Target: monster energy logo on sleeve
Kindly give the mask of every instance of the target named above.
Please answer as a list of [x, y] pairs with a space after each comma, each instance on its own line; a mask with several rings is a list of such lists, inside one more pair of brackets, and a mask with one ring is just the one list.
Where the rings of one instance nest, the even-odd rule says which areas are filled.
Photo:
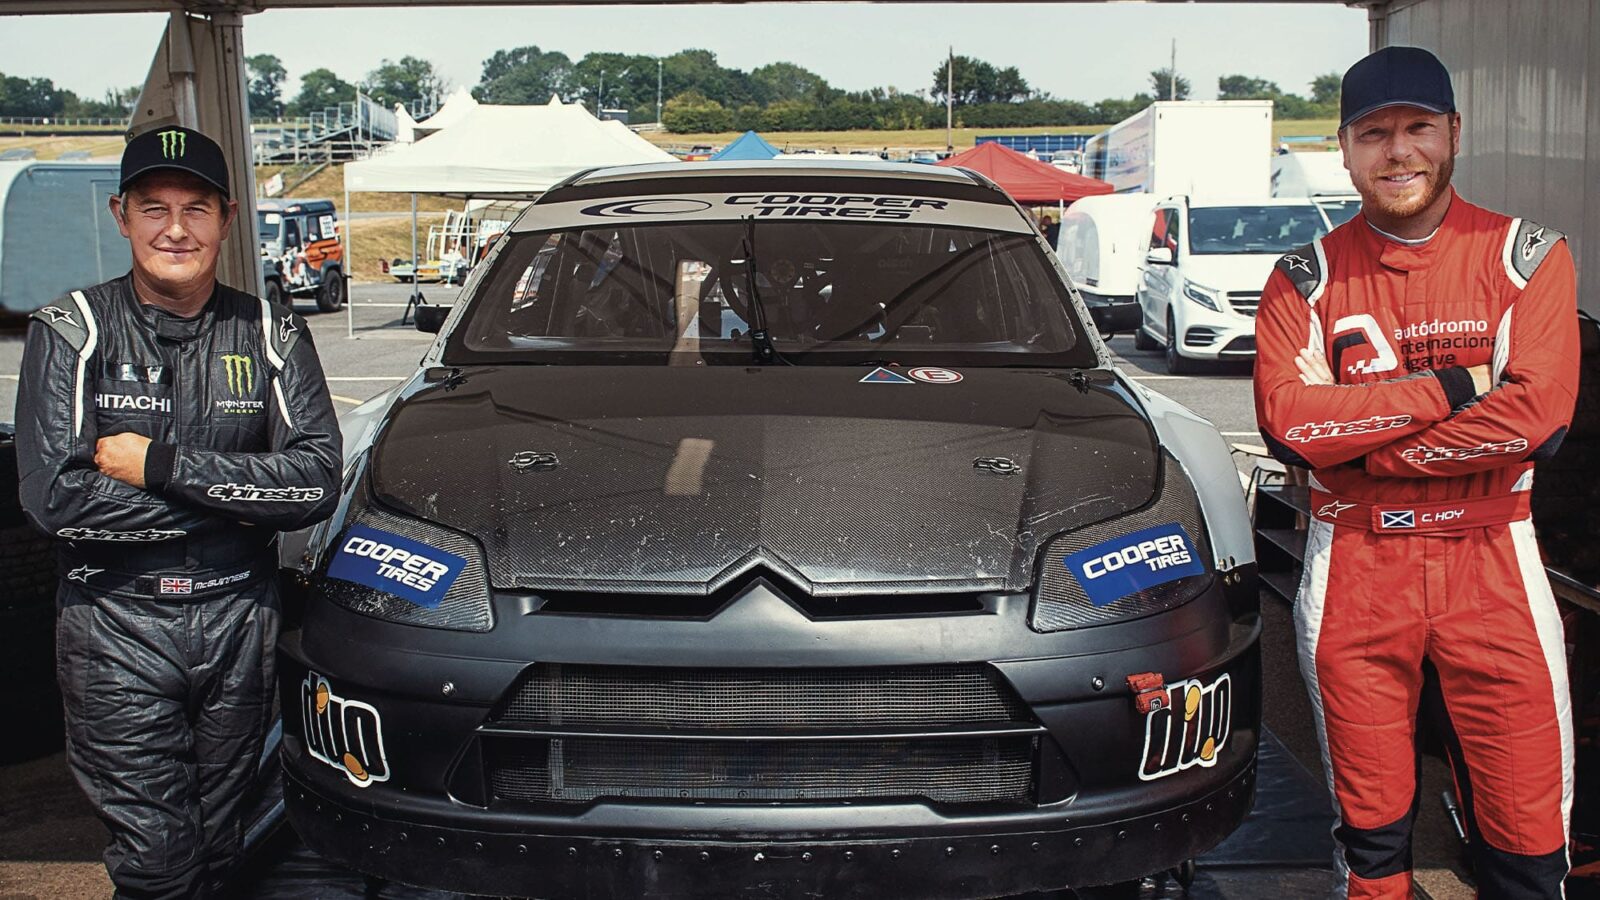
[[162, 148], [163, 156], [168, 159], [174, 159], [184, 156], [186, 152], [186, 133], [179, 130], [168, 130], [159, 132], [162, 142]]
[[252, 359], [248, 356], [232, 354], [226, 354], [222, 356], [225, 366], [229, 391], [237, 398], [253, 392], [253, 368]]

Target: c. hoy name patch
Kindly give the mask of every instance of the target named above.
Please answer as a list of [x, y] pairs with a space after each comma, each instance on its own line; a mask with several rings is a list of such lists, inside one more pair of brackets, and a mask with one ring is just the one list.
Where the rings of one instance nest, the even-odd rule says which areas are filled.
[[1196, 546], [1181, 524], [1173, 522], [1130, 533], [1067, 556], [1063, 560], [1095, 606], [1109, 605], [1124, 596], [1190, 575], [1201, 574], [1205, 571]]

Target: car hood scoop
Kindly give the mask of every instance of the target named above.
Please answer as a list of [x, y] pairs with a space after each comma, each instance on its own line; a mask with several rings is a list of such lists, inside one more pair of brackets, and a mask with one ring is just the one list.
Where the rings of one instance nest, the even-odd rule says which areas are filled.
[[1036, 548], [1052, 535], [1138, 508], [1154, 494], [1158, 457], [1152, 430], [1109, 373], [992, 369], [965, 370], [957, 383], [919, 383], [890, 368], [891, 379], [870, 380], [866, 367], [520, 367], [472, 368], [403, 400], [382, 432], [371, 469], [374, 494], [385, 506], [468, 533], [483, 544], [492, 581], [499, 589], [709, 593], [759, 568], [780, 575], [811, 594], [1024, 590], [1031, 582]]

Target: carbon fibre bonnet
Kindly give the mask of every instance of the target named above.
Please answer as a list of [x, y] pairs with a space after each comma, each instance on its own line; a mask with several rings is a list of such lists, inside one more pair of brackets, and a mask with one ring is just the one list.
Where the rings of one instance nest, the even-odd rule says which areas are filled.
[[871, 369], [854, 367], [518, 367], [467, 368], [459, 378], [421, 391], [398, 406], [374, 452], [373, 490], [384, 505], [472, 534], [484, 544], [491, 580], [498, 588], [706, 594], [756, 566], [775, 572], [814, 594], [1021, 590], [1030, 585], [1036, 548], [1053, 535], [1140, 507], [1154, 495], [1157, 453], [1151, 428], [1104, 372], [1074, 384], [1065, 372], [969, 368], [957, 384], [863, 381]]

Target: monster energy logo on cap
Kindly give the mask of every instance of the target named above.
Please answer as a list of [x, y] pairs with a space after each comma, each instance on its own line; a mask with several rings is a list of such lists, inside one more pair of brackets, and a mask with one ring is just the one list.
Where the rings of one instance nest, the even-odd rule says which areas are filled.
[[157, 134], [161, 138], [163, 156], [168, 159], [175, 159], [183, 156], [186, 152], [186, 133], [179, 130], [165, 130]]
[[237, 397], [253, 392], [253, 368], [252, 359], [248, 356], [232, 354], [226, 354], [222, 356], [225, 366], [229, 391]]

